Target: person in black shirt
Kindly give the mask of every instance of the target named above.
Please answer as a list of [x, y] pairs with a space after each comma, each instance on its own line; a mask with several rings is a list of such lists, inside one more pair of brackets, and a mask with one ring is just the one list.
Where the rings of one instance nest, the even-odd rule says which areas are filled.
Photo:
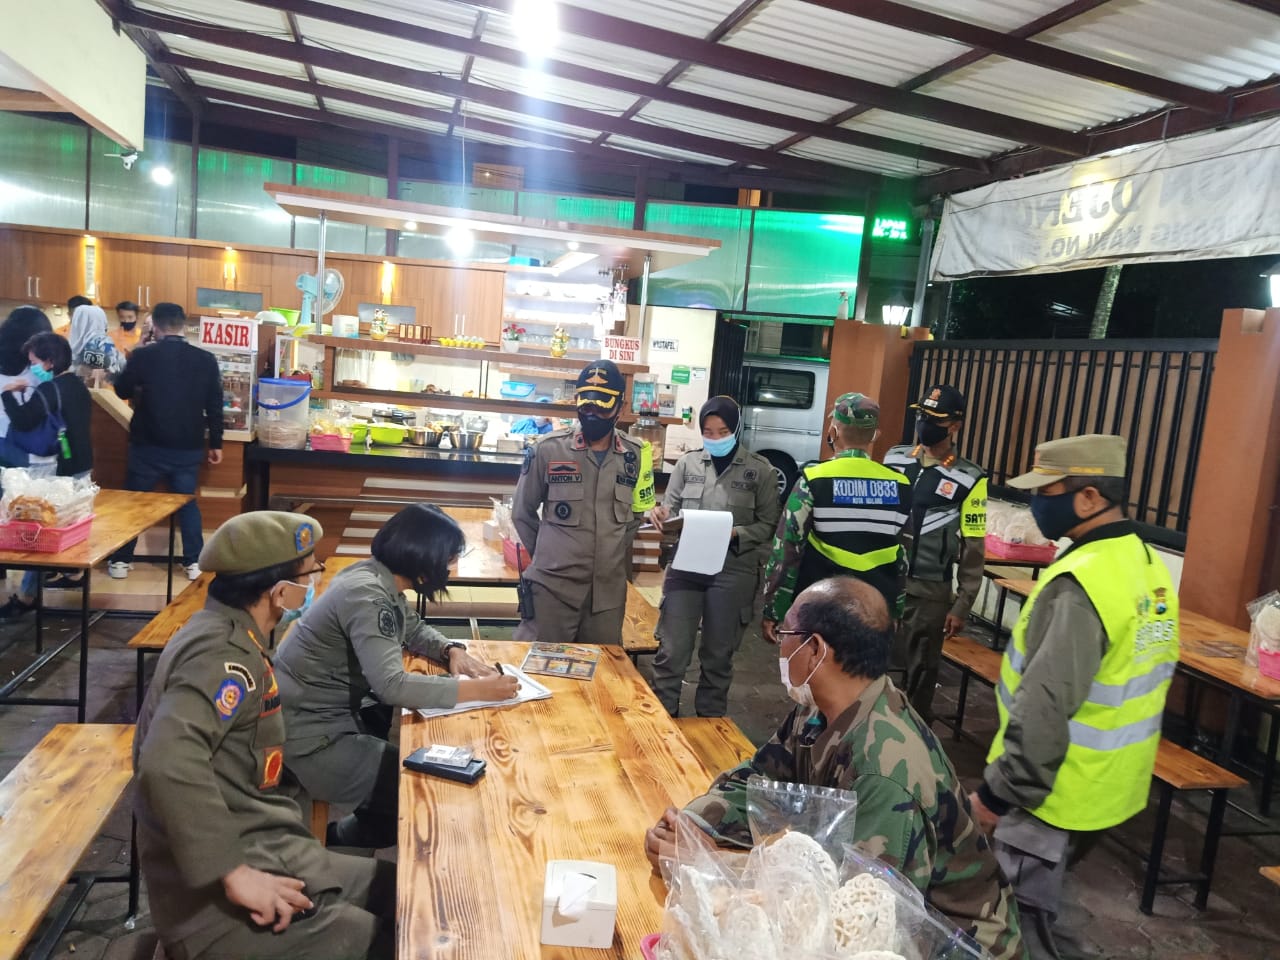
[[[222, 382], [215, 356], [187, 342], [183, 335], [187, 319], [181, 305], [160, 302], [153, 310], [152, 320], [159, 339], [153, 344], [137, 349], [113, 384], [118, 397], [133, 401], [134, 411], [131, 423], [126, 486], [130, 491], [151, 492], [163, 481], [173, 493], [196, 494], [199, 470], [205, 458], [207, 426], [208, 463], [215, 465], [222, 461]], [[201, 574], [197, 562], [203, 543], [201, 514], [194, 500], [176, 515], [182, 536], [183, 564], [191, 581]], [[110, 558], [108, 569], [111, 578], [127, 578], [137, 541], [131, 542]]]
[[[57, 476], [89, 478], [93, 462], [90, 424], [92, 400], [85, 385], [71, 369], [72, 352], [68, 341], [58, 334], [47, 332], [32, 336], [23, 347], [30, 363], [26, 377], [13, 380], [1, 388], [0, 398], [13, 430], [26, 431], [37, 429], [52, 414], [61, 414], [65, 424], [66, 449], [55, 454]], [[0, 620], [15, 619], [33, 610], [38, 574], [29, 570], [24, 576], [19, 592], [0, 608]], [[34, 386], [34, 392], [24, 403], [17, 395]]]

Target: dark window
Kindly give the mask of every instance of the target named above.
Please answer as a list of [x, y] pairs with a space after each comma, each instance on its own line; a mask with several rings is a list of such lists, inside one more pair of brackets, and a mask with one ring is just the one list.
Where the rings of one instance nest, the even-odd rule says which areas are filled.
[[814, 403], [815, 375], [805, 371], [780, 370], [751, 366], [746, 366], [747, 379], [744, 406], [770, 407], [792, 409], [809, 409]]

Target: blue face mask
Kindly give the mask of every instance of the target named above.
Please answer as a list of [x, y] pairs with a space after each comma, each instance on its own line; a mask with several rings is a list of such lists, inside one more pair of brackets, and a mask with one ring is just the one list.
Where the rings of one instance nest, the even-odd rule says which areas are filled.
[[28, 373], [37, 384], [51, 381], [54, 377], [53, 372], [38, 364], [33, 364], [28, 368]]
[[714, 457], [720, 457], [727, 456], [734, 448], [737, 442], [736, 435], [731, 435], [718, 439], [714, 440], [704, 437], [703, 448]]
[[291, 609], [285, 609], [280, 621], [282, 626], [293, 622], [301, 618], [311, 607], [315, 597], [316, 591], [316, 587], [314, 581], [308, 583], [303, 603], [299, 607]]

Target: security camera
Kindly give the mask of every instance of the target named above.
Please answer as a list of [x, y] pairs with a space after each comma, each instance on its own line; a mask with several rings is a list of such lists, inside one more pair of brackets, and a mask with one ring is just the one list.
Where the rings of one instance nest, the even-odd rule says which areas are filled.
[[121, 158], [123, 166], [126, 171], [131, 170], [134, 164], [138, 159], [139, 155], [137, 151], [133, 151], [122, 155]]

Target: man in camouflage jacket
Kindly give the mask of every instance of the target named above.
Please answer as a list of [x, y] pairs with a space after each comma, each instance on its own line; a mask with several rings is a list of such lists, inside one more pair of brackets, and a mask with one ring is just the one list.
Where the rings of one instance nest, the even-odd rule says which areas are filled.
[[[894, 868], [921, 891], [927, 901], [998, 960], [1014, 960], [1025, 956], [1013, 890], [1001, 873], [987, 838], [973, 820], [968, 800], [953, 767], [934, 735], [887, 676], [892, 627], [880, 592], [862, 582], [845, 577], [821, 581], [800, 594], [777, 632], [783, 661], [782, 674], [790, 695], [800, 704], [752, 759], [718, 777], [707, 794], [686, 805], [684, 812], [720, 844], [742, 847], [753, 845], [746, 812], [747, 780], [754, 773], [774, 780], [850, 790], [857, 794], [858, 804], [850, 843]], [[670, 809], [645, 838], [651, 860], [670, 854], [666, 846], [673, 841], [676, 812]]]

